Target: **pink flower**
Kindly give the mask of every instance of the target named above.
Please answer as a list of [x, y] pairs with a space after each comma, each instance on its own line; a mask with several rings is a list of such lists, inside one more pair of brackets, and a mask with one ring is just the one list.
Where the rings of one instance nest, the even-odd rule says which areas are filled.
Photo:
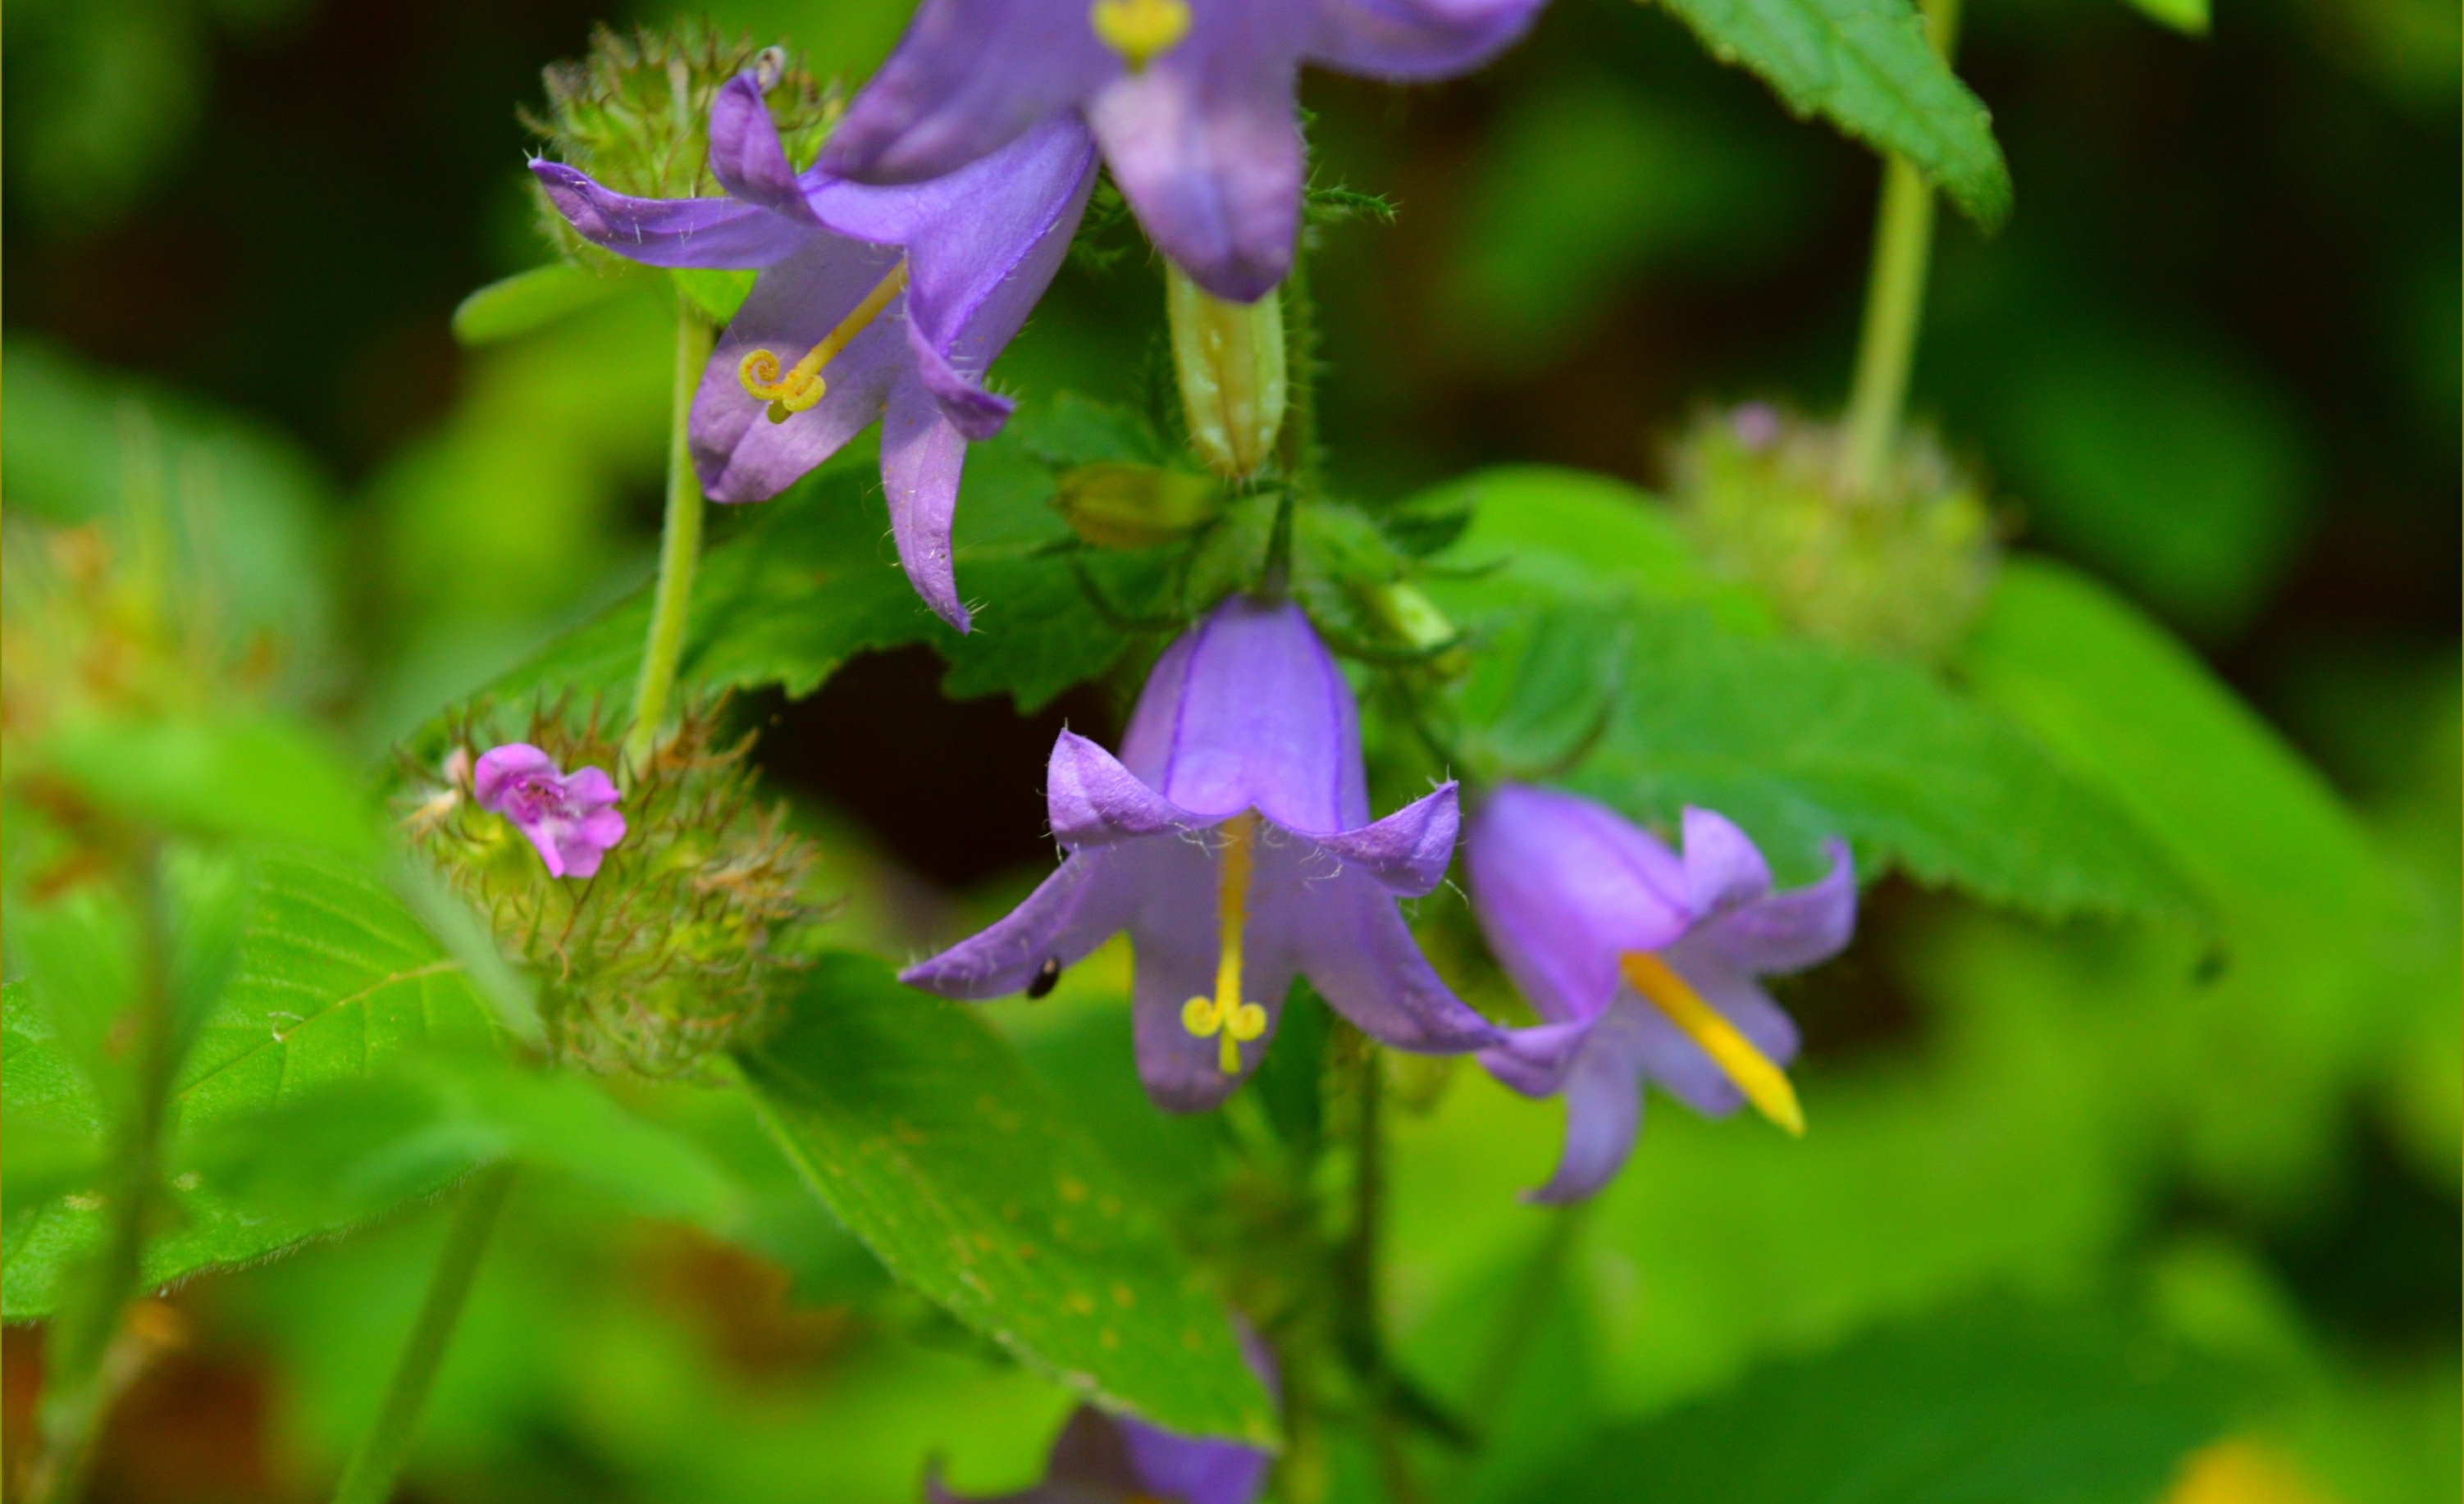
[[598, 767], [583, 767], [568, 776], [561, 774], [550, 757], [537, 747], [516, 743], [493, 749], [479, 758], [473, 771], [473, 789], [477, 804], [511, 820], [535, 845], [552, 876], [588, 878], [597, 874], [605, 853], [625, 838], [627, 822], [613, 807], [620, 796], [609, 776]]

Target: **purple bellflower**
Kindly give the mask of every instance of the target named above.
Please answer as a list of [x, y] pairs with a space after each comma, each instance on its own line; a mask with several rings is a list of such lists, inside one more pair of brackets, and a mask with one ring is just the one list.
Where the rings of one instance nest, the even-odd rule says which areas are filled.
[[1724, 816], [1689, 807], [1683, 816], [1683, 854], [1598, 804], [1556, 791], [1506, 784], [1475, 812], [1465, 843], [1475, 914], [1499, 962], [1545, 1020], [1580, 1031], [1573, 1048], [1553, 1058], [1492, 1048], [1481, 1059], [1502, 1081], [1530, 1096], [1566, 1093], [1568, 1139], [1554, 1177], [1529, 1198], [1546, 1202], [1576, 1201], [1599, 1189], [1626, 1161], [1639, 1126], [1641, 1083], [1647, 1077], [1703, 1114], [1723, 1116], [1748, 1101], [1794, 1134], [1803, 1132], [1802, 1115], [1783, 1068], [1799, 1045], [1794, 1025], [1753, 978], [1810, 967], [1840, 951], [1853, 931], [1857, 898], [1851, 856], [1843, 842], [1829, 843], [1829, 873], [1806, 887], [1775, 892], [1770, 868], [1750, 839]]
[[1256, 1065], [1275, 1029], [1292, 975], [1305, 974], [1328, 1002], [1364, 1031], [1393, 1047], [1423, 1053], [1460, 1053], [1515, 1042], [1449, 992], [1418, 949], [1396, 901], [1424, 894], [1442, 880], [1458, 832], [1457, 792], [1453, 783], [1372, 824], [1355, 708], [1350, 687], [1298, 607], [1234, 597], [1178, 640], [1158, 660], [1136, 704], [1117, 759], [1083, 736], [1064, 730], [1047, 766], [1049, 826], [1067, 854], [1060, 869], [1004, 920], [903, 973], [905, 981], [948, 997], [975, 1000], [1014, 993], [1077, 961], [1125, 927], [1134, 945], [1133, 1012], [1139, 1070], [1152, 1098], [1170, 1111], [1200, 1111], [1220, 1103]]
[[515, 743], [495, 748], [478, 758], [473, 772], [473, 796], [480, 807], [507, 817], [534, 844], [552, 877], [590, 878], [597, 874], [605, 852], [623, 839], [628, 826], [614, 806], [620, 795], [606, 773], [594, 766], [562, 775], [547, 753], [533, 745]]
[[733, 78], [713, 100], [709, 127], [712, 170], [728, 196], [662, 201], [618, 195], [562, 163], [531, 163], [552, 202], [586, 239], [635, 261], [665, 268], [759, 269], [754, 289], [718, 341], [693, 403], [689, 441], [703, 490], [714, 500], [736, 503], [772, 497], [882, 418], [881, 469], [896, 547], [905, 572], [930, 608], [963, 632], [970, 616], [957, 595], [949, 538], [966, 444], [997, 434], [1014, 404], [982, 387], [983, 371], [1018, 331], [1064, 258], [1094, 181], [1095, 154], [1082, 123], [1059, 117], [1009, 138], [1001, 150], [935, 181], [885, 188], [841, 181], [819, 168], [794, 173], [752, 73]]
[[1543, 0], [924, 0], [898, 48], [854, 99], [824, 147], [821, 162], [831, 172], [869, 182], [911, 182], [936, 177], [995, 151], [1058, 113], [1084, 116], [1115, 180], [1155, 243], [1211, 294], [1249, 303], [1272, 290], [1290, 270], [1303, 187], [1303, 149], [1294, 102], [1300, 63], [1399, 82], [1445, 77], [1478, 67], [1524, 33]]

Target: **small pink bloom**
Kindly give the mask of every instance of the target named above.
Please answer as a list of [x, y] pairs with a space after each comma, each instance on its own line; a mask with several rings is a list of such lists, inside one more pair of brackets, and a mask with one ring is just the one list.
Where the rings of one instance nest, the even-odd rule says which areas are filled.
[[533, 842], [553, 877], [594, 877], [605, 852], [624, 839], [627, 822], [613, 807], [619, 796], [611, 778], [598, 767], [583, 767], [568, 776], [561, 774], [548, 754], [534, 746], [516, 743], [493, 749], [478, 759], [473, 776], [474, 796], [481, 807], [506, 817]]

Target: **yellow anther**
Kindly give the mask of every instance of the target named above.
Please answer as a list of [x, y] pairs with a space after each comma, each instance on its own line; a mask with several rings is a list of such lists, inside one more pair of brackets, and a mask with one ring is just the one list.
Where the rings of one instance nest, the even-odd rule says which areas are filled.
[[1141, 72], [1150, 61], [1174, 48], [1187, 35], [1193, 20], [1187, 0], [1093, 0], [1089, 12], [1089, 24], [1100, 41], [1122, 57], [1131, 73]]
[[739, 382], [750, 395], [769, 402], [768, 420], [776, 424], [815, 405], [827, 391], [821, 375], [823, 368], [859, 336], [906, 287], [909, 267], [903, 257], [846, 317], [791, 368], [781, 371], [780, 357], [766, 347], [750, 351], [738, 364]]
[[1794, 1136], [1806, 1131], [1802, 1111], [1793, 1087], [1783, 1072], [1657, 955], [1637, 950], [1619, 955], [1619, 967], [1626, 980], [1683, 1032], [1718, 1064], [1761, 1113]]
[[1241, 1064], [1238, 1044], [1259, 1038], [1266, 1031], [1266, 1013], [1259, 1003], [1242, 1001], [1243, 932], [1256, 829], [1256, 815], [1244, 813], [1221, 826], [1222, 839], [1219, 896], [1219, 963], [1214, 996], [1194, 996], [1185, 1003], [1180, 1020], [1193, 1036], [1220, 1038], [1220, 1067], [1226, 1076], [1239, 1074]]

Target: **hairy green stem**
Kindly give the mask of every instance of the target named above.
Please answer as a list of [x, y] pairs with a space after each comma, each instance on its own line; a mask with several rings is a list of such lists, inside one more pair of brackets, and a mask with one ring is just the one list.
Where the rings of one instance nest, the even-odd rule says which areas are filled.
[[376, 1420], [346, 1464], [334, 1494], [334, 1504], [385, 1504], [407, 1459], [439, 1364], [463, 1309], [480, 1258], [497, 1219], [514, 1176], [513, 1164], [502, 1162], [482, 1167], [467, 1180], [414, 1323], [389, 1381]]
[[[1895, 153], [1886, 158], [1877, 218], [1873, 254], [1854, 381], [1843, 423], [1837, 482], [1850, 496], [1868, 495], [1882, 482], [1899, 432], [1923, 311], [1934, 221], [1934, 195], [1921, 172]], [[1954, 42], [1959, 0], [1925, 0], [1928, 35], [1937, 51], [1947, 59]]]
[[693, 399], [715, 340], [715, 328], [697, 313], [680, 302], [673, 371], [666, 502], [659, 573], [648, 638], [634, 701], [634, 723], [626, 744], [627, 762], [638, 769], [655, 748], [683, 647], [701, 537], [704, 502], [690, 452], [689, 426]]
[[148, 841], [132, 861], [139, 926], [138, 988], [131, 1022], [128, 1094], [118, 1119], [106, 1181], [106, 1221], [97, 1259], [70, 1288], [50, 1329], [46, 1354], [47, 1381], [38, 1414], [41, 1450], [28, 1477], [29, 1504], [67, 1504], [82, 1494], [100, 1430], [114, 1397], [134, 1376], [132, 1364], [111, 1361], [125, 1315], [141, 1292], [143, 1244], [160, 1192], [162, 1142], [175, 1063], [169, 969], [170, 923], [160, 874], [160, 847]]
[[1293, 267], [1277, 294], [1284, 299], [1287, 408], [1279, 438], [1279, 466], [1288, 484], [1310, 490], [1318, 484], [1320, 460], [1317, 432], [1316, 383], [1317, 325], [1308, 269], [1306, 230], [1301, 245], [1296, 248]]

